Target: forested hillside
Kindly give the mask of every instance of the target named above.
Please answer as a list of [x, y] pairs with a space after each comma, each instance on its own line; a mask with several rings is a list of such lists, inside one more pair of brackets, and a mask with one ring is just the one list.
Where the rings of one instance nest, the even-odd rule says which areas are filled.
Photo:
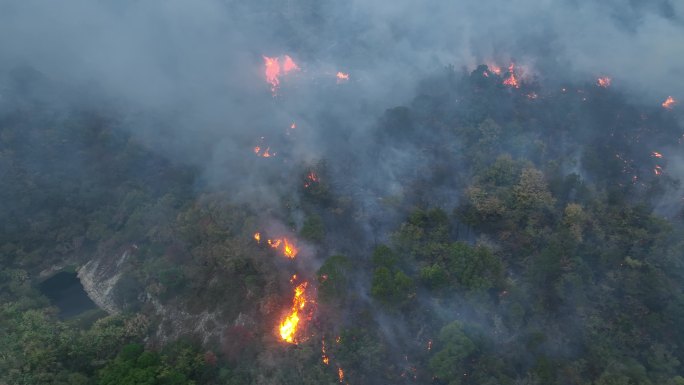
[[[324, 143], [326, 156], [301, 162], [285, 150], [267, 159], [245, 147], [246, 166], [226, 165], [238, 170], [263, 173], [274, 187], [271, 201], [255, 204], [234, 197], [240, 182], [210, 183], [200, 168], [169, 157], [125, 129], [116, 108], [76, 107], [58, 96], [59, 87], [34, 70], [13, 71], [6, 85], [17, 98], [2, 105], [0, 120], [0, 210], [2, 221], [0, 236], [0, 384], [649, 384], [684, 385], [683, 215], [679, 168], [682, 134], [677, 106], [639, 104], [611, 86], [588, 79], [583, 83], [523, 78], [482, 65], [473, 70], [444, 69], [423, 80], [410, 103], [385, 110], [362, 141], [340, 134]], [[94, 260], [111, 267], [111, 309], [90, 311], [65, 319], [39, 286], [56, 271], [79, 271]], [[283, 325], [298, 316], [288, 340]]]

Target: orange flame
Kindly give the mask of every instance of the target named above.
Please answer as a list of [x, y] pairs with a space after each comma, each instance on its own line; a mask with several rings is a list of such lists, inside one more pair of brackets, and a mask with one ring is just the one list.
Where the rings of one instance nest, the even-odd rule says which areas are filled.
[[298, 70], [300, 69], [293, 59], [286, 54], [283, 58], [283, 64], [281, 65], [278, 57], [271, 57], [263, 56], [265, 67], [265, 76], [266, 80], [271, 86], [271, 93], [275, 96], [280, 83], [280, 76], [292, 71]]
[[[274, 249], [278, 250], [282, 252], [284, 256], [290, 259], [294, 259], [297, 255], [299, 251], [293, 242], [286, 238], [279, 239], [273, 239], [275, 240], [269, 239], [267, 241], [268, 245]], [[281, 250], [281, 245], [283, 246]]]
[[661, 153], [654, 151], [653, 153], [652, 151], [652, 156], [656, 158], [663, 158], [663, 155]]
[[275, 249], [278, 249], [281, 243], [281, 240], [279, 239], [273, 240], [269, 239], [268, 242], [269, 246], [270, 246]]
[[292, 71], [301, 69], [299, 67], [293, 60], [290, 56], [286, 55], [284, 57], [283, 70], [285, 74]]
[[344, 380], [344, 372], [342, 368], [338, 368], [338, 375], [339, 381], [341, 384]]
[[290, 259], [294, 259], [297, 255], [298, 251], [294, 245], [286, 238], [284, 238], [284, 248], [283, 253], [286, 257]]
[[597, 80], [597, 85], [600, 87], [604, 88], [608, 88], [611, 84], [611, 78], [609, 77], [599, 77]]
[[[290, 259], [294, 259], [297, 255], [299, 251], [293, 242], [284, 236], [283, 238], [273, 239], [267, 239], [266, 241], [269, 246], [274, 249], [278, 250], [282, 252], [284, 256]], [[256, 241], [260, 244], [261, 236], [260, 232], [256, 232], [253, 236]], [[292, 278], [294, 280], [298, 277], [295, 273]], [[281, 245], [283, 246], [281, 251]]]
[[304, 185], [305, 188], [307, 188], [314, 184], [315, 183], [319, 182], [319, 178], [315, 172], [313, 171], [311, 171], [307, 174], [306, 179]]
[[271, 86], [271, 91], [274, 96], [277, 88], [279, 84], [280, 66], [279, 61], [277, 57], [271, 57], [263, 56], [265, 67], [265, 74], [266, 80]]
[[503, 84], [507, 86], [515, 88], [519, 88], [520, 87], [517, 79], [515, 75], [515, 67], [514, 63], [509, 64], [508, 73], [508, 77], [504, 80]]
[[658, 165], [656, 165], [654, 169], [655, 176], [656, 175], [661, 175], [663, 171], [662, 172], [662, 167]]
[[486, 64], [490, 72], [500, 76], [502, 72], [502, 69], [498, 66], [494, 64]]
[[336, 76], [338, 84], [342, 82], [348, 81], [350, 79], [350, 75], [348, 73], [338, 72], [337, 72]]
[[276, 155], [275, 154], [270, 152], [270, 147], [267, 147], [260, 156], [265, 158], [269, 158]]
[[306, 294], [306, 290], [308, 283], [305, 281], [298, 285], [295, 289], [291, 311], [280, 324], [279, 331], [281, 339], [289, 343], [297, 343], [296, 337], [300, 319], [299, 313], [303, 310], [307, 302]]
[[259, 157], [268, 158], [273, 157], [277, 154], [275, 152], [271, 152], [270, 147], [265, 148], [259, 145], [253, 147], [253, 152]]
[[672, 109], [677, 102], [672, 96], [668, 96], [668, 98], [662, 103], [662, 107], [668, 109]]
[[322, 356], [321, 355], [322, 361], [325, 365], [329, 365], [329, 358], [326, 353], [325, 345], [325, 341], [326, 340], [322, 339], [322, 346], [321, 350]]

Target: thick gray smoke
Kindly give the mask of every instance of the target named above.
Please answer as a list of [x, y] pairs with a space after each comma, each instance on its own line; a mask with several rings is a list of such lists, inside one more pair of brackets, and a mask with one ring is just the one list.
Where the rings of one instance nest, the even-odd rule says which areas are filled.
[[[120, 112], [122, 126], [168, 157], [200, 166], [209, 184], [240, 184], [236, 197], [276, 199], [278, 189], [268, 182], [268, 172], [255, 168], [251, 148], [258, 144], [269, 144], [292, 164], [353, 153], [385, 109], [410, 100], [420, 79], [448, 65], [471, 68], [482, 61], [517, 62], [531, 75], [563, 79], [592, 79], [599, 75], [611, 75], [616, 86], [643, 96], [648, 103], [659, 103], [666, 96], [684, 97], [684, 4], [670, 1], [531, 1], [527, 0], [462, 2], [404, 0], [382, 1], [245, 1], [104, 1], [69, 0], [61, 2], [2, 0], [0, 4], [0, 70], [3, 74], [22, 65], [33, 68], [50, 80], [71, 103], [108, 103]], [[273, 98], [264, 77], [262, 55], [274, 56], [290, 54], [303, 70], [284, 79], [278, 97]], [[420, 163], [418, 155], [409, 151], [388, 156], [373, 167], [383, 173], [387, 194], [400, 193], [404, 175], [395, 172]], [[338, 85], [334, 75], [338, 70], [352, 74], [349, 82]], [[293, 121], [298, 125], [296, 138], [287, 139], [282, 135]], [[2, 102], [10, 102], [14, 95], [2, 93]]]

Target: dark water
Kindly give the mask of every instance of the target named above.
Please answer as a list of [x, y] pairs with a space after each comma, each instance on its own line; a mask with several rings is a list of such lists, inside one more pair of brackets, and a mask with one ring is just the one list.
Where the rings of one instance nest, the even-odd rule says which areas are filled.
[[76, 273], [64, 272], [60, 272], [49, 278], [40, 284], [39, 289], [53, 304], [61, 310], [59, 314], [61, 318], [69, 318], [88, 310], [96, 308], [96, 306], [87, 295], [82, 285], [77, 277]]

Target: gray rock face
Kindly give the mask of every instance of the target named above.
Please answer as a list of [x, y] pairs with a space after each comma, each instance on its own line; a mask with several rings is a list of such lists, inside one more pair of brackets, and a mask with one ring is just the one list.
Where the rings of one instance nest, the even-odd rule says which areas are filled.
[[[152, 340], [163, 343], [167, 341], [176, 339], [183, 334], [193, 334], [201, 337], [204, 343], [223, 340], [226, 329], [233, 325], [252, 326], [256, 323], [250, 316], [240, 313], [234, 321], [227, 320], [217, 311], [213, 312], [207, 310], [194, 314], [187, 311], [182, 303], [163, 304], [149, 291], [145, 290], [139, 295], [139, 300], [151, 306], [147, 307], [145, 317], [156, 320], [157, 330], [150, 336]], [[133, 244], [117, 257], [101, 255], [94, 258], [78, 269], [77, 274], [87, 294], [96, 305], [110, 314], [119, 314], [122, 310], [115, 295], [115, 288], [126, 270], [126, 261], [138, 247]]]
[[116, 314], [121, 311], [114, 297], [114, 288], [121, 276], [121, 266], [126, 260], [130, 254], [130, 250], [126, 250], [117, 258], [97, 258], [90, 261], [78, 269], [78, 276], [86, 292], [95, 304], [110, 314]]

